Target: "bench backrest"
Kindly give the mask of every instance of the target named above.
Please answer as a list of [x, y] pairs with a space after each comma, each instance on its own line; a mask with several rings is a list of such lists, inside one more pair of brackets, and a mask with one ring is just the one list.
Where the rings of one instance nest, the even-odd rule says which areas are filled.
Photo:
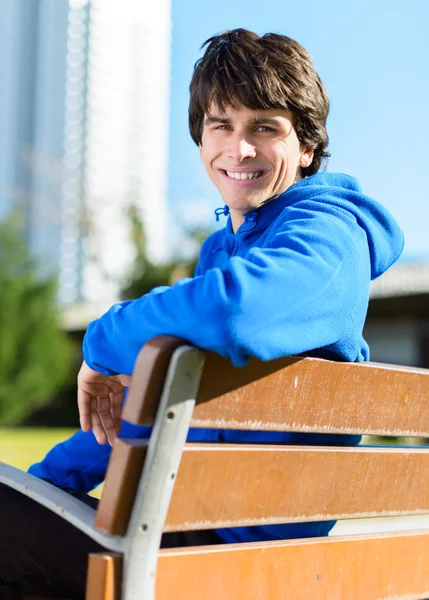
[[[254, 445], [238, 444], [184, 444], [183, 427], [177, 473], [170, 464], [163, 476], [159, 468], [162, 444], [120, 440], [114, 447], [95, 525], [111, 535], [131, 535], [130, 528], [152, 526], [142, 521], [141, 504], [145, 486], [141, 474], [146, 469], [146, 485], [153, 470], [165, 481], [160, 519], [163, 532], [348, 518], [429, 513], [429, 449], [413, 448]], [[184, 428], [192, 427], [256, 430], [293, 431], [311, 433], [429, 436], [429, 371], [373, 364], [340, 363], [311, 358], [286, 358], [264, 363], [253, 359], [243, 368], [233, 367], [229, 361], [215, 354], [184, 347], [184, 341], [165, 337], [151, 341], [142, 351], [137, 362], [123, 418], [136, 424], [162, 423], [174, 427], [176, 409], [189, 400], [192, 404]], [[264, 598], [350, 598], [425, 597], [429, 590], [429, 532], [412, 532], [405, 534], [393, 534], [320, 538], [157, 551], [156, 600]], [[185, 387], [192, 381], [198, 393], [171, 402], [160, 416], [160, 398]], [[184, 364], [192, 355], [194, 363]]]

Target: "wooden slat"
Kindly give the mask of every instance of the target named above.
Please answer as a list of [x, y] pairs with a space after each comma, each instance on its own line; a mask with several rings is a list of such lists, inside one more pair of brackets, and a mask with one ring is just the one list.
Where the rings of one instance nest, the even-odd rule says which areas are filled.
[[429, 449], [307, 447], [216, 444], [188, 444], [185, 448], [174, 489], [164, 531], [219, 528], [246, 525], [266, 525], [275, 523], [408, 514], [429, 512]]
[[89, 554], [88, 571], [86, 589], [86, 600], [120, 600], [122, 569], [123, 558], [122, 555], [115, 553], [106, 553], [100, 554]]
[[160, 551], [157, 571], [156, 600], [310, 600], [366, 600], [399, 599], [408, 600], [429, 598], [429, 532], [419, 531], [402, 535], [388, 534], [377, 536], [351, 536], [347, 538], [332, 538], [268, 543], [240, 544]]
[[[343, 363], [311, 358], [289, 357], [266, 362], [251, 358], [247, 367], [234, 367], [229, 360], [211, 352], [205, 352], [206, 360], [197, 400], [192, 426], [237, 429], [256, 429], [332, 433], [353, 433], [429, 437], [429, 412], [425, 409], [429, 394], [429, 370], [369, 363]], [[133, 374], [133, 381], [123, 415], [124, 419], [136, 424], [151, 424], [154, 420], [169, 362], [174, 350], [188, 342], [169, 336], [160, 336], [147, 343], [140, 352]]]
[[332, 433], [356, 433], [429, 437], [429, 413], [427, 406], [429, 395], [429, 370], [365, 363], [342, 363], [310, 358], [286, 358], [268, 362], [251, 359], [248, 366], [241, 368], [233, 367], [228, 360], [207, 351], [204, 370], [199, 390], [192, 426], [237, 429], [256, 429]]
[[188, 342], [171, 336], [158, 336], [145, 344], [139, 354], [134, 368], [132, 380], [122, 417], [126, 421], [136, 424], [153, 423], [159, 403], [166, 375], [172, 354], [179, 347]]
[[108, 466], [103, 492], [96, 512], [95, 527], [105, 533], [123, 535], [126, 531], [128, 524], [147, 450], [147, 440], [126, 440], [118, 438], [112, 451]]

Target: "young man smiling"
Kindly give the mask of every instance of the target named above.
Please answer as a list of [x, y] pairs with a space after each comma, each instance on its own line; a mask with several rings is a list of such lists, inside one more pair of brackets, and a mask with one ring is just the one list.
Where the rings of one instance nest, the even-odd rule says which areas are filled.
[[[369, 354], [362, 332], [368, 305], [370, 280], [382, 274], [401, 255], [403, 237], [394, 219], [381, 205], [364, 195], [356, 179], [342, 174], [318, 173], [324, 160], [328, 157], [326, 123], [329, 107], [327, 95], [308, 53], [294, 39], [270, 33], [262, 37], [240, 28], [208, 39], [204, 55], [196, 64], [190, 87], [189, 128], [208, 174], [226, 205], [215, 212], [229, 215], [225, 227], [211, 235], [204, 243], [194, 277], [180, 281], [171, 287], [158, 288], [139, 299], [114, 305], [106, 314], [89, 325], [84, 342], [84, 361], [78, 379], [78, 397], [82, 431], [51, 450], [43, 461], [30, 467], [30, 472], [57, 485], [88, 492], [104, 479], [111, 446], [118, 434], [122, 399], [138, 353], [145, 342], [161, 333], [177, 336], [230, 358], [238, 366], [246, 364], [251, 355], [266, 360], [302, 353], [338, 360], [355, 361], [368, 360]], [[72, 570], [66, 544], [61, 549], [55, 544], [58, 528], [56, 518], [44, 514], [41, 536], [46, 540], [45, 549], [38, 545], [37, 573], [57, 591], [84, 590], [86, 553], [94, 548], [94, 543], [75, 539]], [[163, 537], [162, 545], [250, 541], [326, 535], [334, 524], [330, 522], [257, 527], [244, 527]], [[359, 437], [351, 436], [190, 429], [188, 441], [203, 441], [338, 444], [357, 444]], [[14, 524], [2, 530], [12, 564], [18, 564], [23, 552], [30, 553], [25, 532], [19, 538]], [[150, 428], [135, 428], [124, 422], [121, 437], [149, 437]], [[15, 510], [17, 521], [24, 509]], [[3, 511], [11, 522], [11, 513]]]
[[311, 146], [301, 145], [293, 125], [293, 114], [288, 110], [283, 109], [271, 110], [255, 110], [236, 102], [222, 109], [212, 102], [204, 118], [200, 147], [200, 155], [209, 176], [229, 209], [234, 233], [243, 222], [245, 214], [259, 208], [284, 192], [301, 178], [301, 169], [310, 166], [313, 159], [314, 150]]

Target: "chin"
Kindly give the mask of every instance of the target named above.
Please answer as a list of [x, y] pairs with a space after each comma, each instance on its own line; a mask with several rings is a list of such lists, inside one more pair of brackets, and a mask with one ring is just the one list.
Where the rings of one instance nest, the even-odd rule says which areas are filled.
[[229, 195], [225, 195], [225, 202], [229, 207], [230, 209], [247, 211], [256, 209], [265, 201], [266, 195], [260, 194], [254, 194], [247, 196], [239, 196], [235, 195], [233, 196]]
[[242, 201], [240, 202], [232, 200], [227, 200], [229, 201], [225, 201], [225, 203], [229, 208], [231, 210], [244, 213], [249, 212], [258, 208], [259, 204], [256, 204], [252, 202], [244, 202]]

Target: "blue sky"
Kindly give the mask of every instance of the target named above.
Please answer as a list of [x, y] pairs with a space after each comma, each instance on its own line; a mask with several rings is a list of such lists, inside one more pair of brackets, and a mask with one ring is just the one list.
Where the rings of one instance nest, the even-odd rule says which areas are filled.
[[194, 63], [201, 55], [200, 46], [209, 36], [226, 29], [243, 27], [261, 34], [271, 31], [285, 34], [299, 41], [311, 54], [331, 100], [331, 111], [328, 122], [331, 157], [328, 170], [346, 172], [359, 178], [365, 192], [385, 205], [394, 215], [404, 230], [406, 241], [403, 259], [429, 259], [429, 193], [428, 189], [429, 159], [427, 148], [429, 136], [429, 0], [362, 0], [352, 3], [336, 0], [310, 0], [292, 3], [285, 0], [242, 0], [207, 2], [199, 0], [173, 0], [172, 90], [171, 95], [169, 176], [169, 199], [173, 214], [178, 223], [214, 223], [211, 212], [223, 203], [205, 173], [187, 129], [188, 88]]

